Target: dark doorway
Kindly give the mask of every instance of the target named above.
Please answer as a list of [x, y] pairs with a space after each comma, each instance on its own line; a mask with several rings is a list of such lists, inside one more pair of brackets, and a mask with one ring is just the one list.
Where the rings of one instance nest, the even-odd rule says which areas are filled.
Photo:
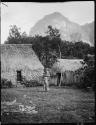
[[17, 71], [17, 81], [22, 81], [22, 78], [21, 71]]
[[57, 86], [59, 86], [61, 77], [61, 73], [57, 73]]

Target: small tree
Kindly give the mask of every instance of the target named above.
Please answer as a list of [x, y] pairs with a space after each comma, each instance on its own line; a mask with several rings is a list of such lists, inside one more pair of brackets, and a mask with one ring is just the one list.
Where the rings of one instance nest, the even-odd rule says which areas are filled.
[[57, 28], [53, 28], [50, 24], [48, 27], [48, 31], [46, 32], [48, 37], [49, 37], [49, 40], [53, 40], [51, 41], [55, 43], [52, 43], [56, 46], [58, 46], [59, 54], [59, 58], [61, 58], [61, 40], [59, 30]]
[[21, 34], [20, 30], [22, 30], [15, 25], [11, 25], [10, 28], [9, 32], [9, 36], [8, 37], [6, 42], [5, 40], [5, 44], [17, 44], [21, 43]]
[[[61, 60], [61, 40], [59, 30], [57, 28], [53, 28], [50, 24], [48, 27], [48, 31], [46, 32], [48, 37], [49, 37], [49, 40], [51, 40], [50, 44], [52, 45], [50, 46], [55, 45], [56, 48], [56, 45], [59, 51], [59, 57]], [[61, 74], [59, 86], [61, 86], [61, 82], [62, 72]]]

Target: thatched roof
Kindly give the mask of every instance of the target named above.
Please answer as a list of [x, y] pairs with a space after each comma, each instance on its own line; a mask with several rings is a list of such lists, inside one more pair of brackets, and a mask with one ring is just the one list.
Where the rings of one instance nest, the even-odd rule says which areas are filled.
[[53, 71], [58, 72], [72, 71], [75, 71], [80, 68], [86, 65], [87, 64], [82, 64], [85, 62], [81, 59], [58, 59], [57, 62], [55, 62], [52, 68]]
[[2, 44], [1, 47], [1, 69], [5, 70], [4, 69], [4, 68], [9, 67], [12, 69], [12, 68], [15, 69], [22, 68], [20, 69], [25, 69], [27, 68], [33, 70], [40, 69], [44, 69], [43, 65], [41, 63], [35, 53], [32, 48], [32, 45], [28, 44]]

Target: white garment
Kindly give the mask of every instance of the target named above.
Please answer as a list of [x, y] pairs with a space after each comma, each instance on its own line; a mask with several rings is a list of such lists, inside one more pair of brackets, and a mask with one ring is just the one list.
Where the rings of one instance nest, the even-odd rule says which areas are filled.
[[44, 79], [44, 88], [46, 91], [49, 90], [49, 86], [48, 77], [45, 76]]

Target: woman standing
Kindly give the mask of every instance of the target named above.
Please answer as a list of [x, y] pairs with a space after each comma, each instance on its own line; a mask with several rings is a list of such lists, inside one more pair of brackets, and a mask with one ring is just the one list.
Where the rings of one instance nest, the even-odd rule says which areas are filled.
[[44, 85], [43, 89], [46, 91], [50, 90], [49, 89], [49, 79], [50, 75], [47, 68], [45, 68], [44, 71]]

